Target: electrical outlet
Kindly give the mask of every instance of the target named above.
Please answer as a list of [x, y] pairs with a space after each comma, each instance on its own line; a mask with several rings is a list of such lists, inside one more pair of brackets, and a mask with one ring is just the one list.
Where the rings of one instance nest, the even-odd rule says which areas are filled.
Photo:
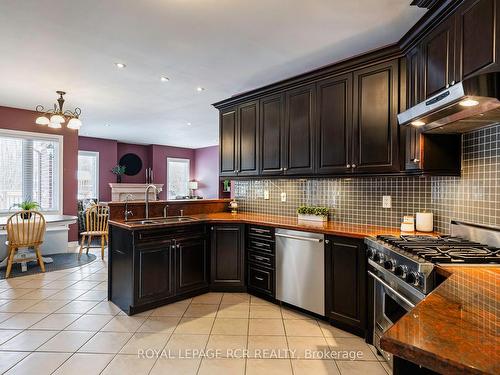
[[287, 198], [287, 196], [286, 192], [282, 192], [281, 195], [281, 202], [286, 202]]
[[392, 200], [391, 196], [383, 196], [382, 203], [382, 207], [385, 208], [392, 208]]
[[269, 196], [269, 190], [264, 190], [263, 194], [264, 196], [264, 200], [268, 200], [270, 199]]

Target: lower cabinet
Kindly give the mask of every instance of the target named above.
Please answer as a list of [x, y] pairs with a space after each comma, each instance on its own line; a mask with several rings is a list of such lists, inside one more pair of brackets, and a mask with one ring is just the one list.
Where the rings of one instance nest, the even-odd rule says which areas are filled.
[[244, 252], [244, 225], [220, 224], [210, 226], [211, 244], [211, 266], [210, 287], [212, 290], [235, 291], [245, 291]]
[[207, 240], [204, 236], [200, 237], [198, 237], [176, 240], [175, 251], [176, 257], [176, 292], [188, 292], [190, 291], [208, 287], [209, 283], [208, 274], [208, 253]]
[[326, 292], [325, 304], [326, 316], [334, 323], [357, 334], [364, 335], [366, 331], [366, 302], [367, 262], [366, 258], [365, 245], [363, 240], [336, 236], [326, 236], [325, 247], [325, 294]]
[[251, 225], [247, 225], [246, 247], [247, 251], [247, 286], [248, 292], [266, 297], [275, 298], [275, 243], [274, 228]]

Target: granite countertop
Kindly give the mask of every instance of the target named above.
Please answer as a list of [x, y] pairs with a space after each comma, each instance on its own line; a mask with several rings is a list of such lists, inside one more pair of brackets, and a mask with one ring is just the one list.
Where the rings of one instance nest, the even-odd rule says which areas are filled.
[[382, 336], [381, 345], [384, 350], [440, 373], [500, 374], [500, 266], [438, 266], [438, 272], [449, 277], [411, 311], [402, 318]]
[[400, 235], [401, 231], [397, 228], [384, 227], [371, 225], [353, 224], [341, 223], [333, 221], [324, 222], [300, 221], [295, 217], [289, 217], [251, 213], [242, 213], [234, 214], [227, 212], [220, 212], [215, 213], [188, 215], [199, 220], [189, 222], [170, 224], [157, 224], [153, 225], [149, 224], [140, 225], [122, 221], [110, 220], [110, 224], [131, 230], [154, 228], [170, 227], [178, 225], [194, 224], [202, 222], [227, 223], [240, 223], [279, 227], [281, 228], [327, 234], [359, 238], [381, 234], [389, 234]]
[[[189, 199], [167, 200], [152, 200], [148, 202], [151, 204], [163, 204], [188, 203], [190, 204], [195, 203], [210, 203], [225, 202], [229, 202], [232, 200], [228, 198], [217, 198], [215, 199]], [[105, 204], [109, 206], [120, 206], [125, 204], [125, 201], [112, 201], [108, 202], [99, 202]], [[127, 203], [130, 205], [140, 204], [144, 205], [146, 201], [142, 200], [131, 200]]]

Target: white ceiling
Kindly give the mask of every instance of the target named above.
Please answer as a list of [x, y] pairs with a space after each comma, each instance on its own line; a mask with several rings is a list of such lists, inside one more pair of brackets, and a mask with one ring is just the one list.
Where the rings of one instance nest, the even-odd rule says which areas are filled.
[[[211, 103], [248, 90], [396, 41], [424, 14], [421, 9], [409, 6], [410, 0], [131, 0], [0, 0], [0, 105], [32, 109], [38, 104], [51, 106], [56, 98], [55, 90], [61, 89], [68, 92], [66, 106], [81, 106], [83, 126], [80, 134], [135, 143], [172, 145], [196, 148], [218, 144], [218, 115]], [[123, 62], [128, 66], [124, 69], [116, 69], [114, 62]], [[158, 78], [164, 74], [171, 80], [163, 84]], [[198, 94], [196, 86], [206, 87], [206, 91]]]

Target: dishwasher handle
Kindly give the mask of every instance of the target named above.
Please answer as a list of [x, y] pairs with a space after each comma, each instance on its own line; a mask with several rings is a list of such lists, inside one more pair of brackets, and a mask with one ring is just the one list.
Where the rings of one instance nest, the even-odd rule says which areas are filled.
[[308, 241], [313, 242], [321, 243], [324, 240], [322, 239], [316, 238], [312, 238], [299, 236], [283, 234], [279, 233], [275, 233], [275, 236], [278, 237], [288, 238], [292, 239]]

